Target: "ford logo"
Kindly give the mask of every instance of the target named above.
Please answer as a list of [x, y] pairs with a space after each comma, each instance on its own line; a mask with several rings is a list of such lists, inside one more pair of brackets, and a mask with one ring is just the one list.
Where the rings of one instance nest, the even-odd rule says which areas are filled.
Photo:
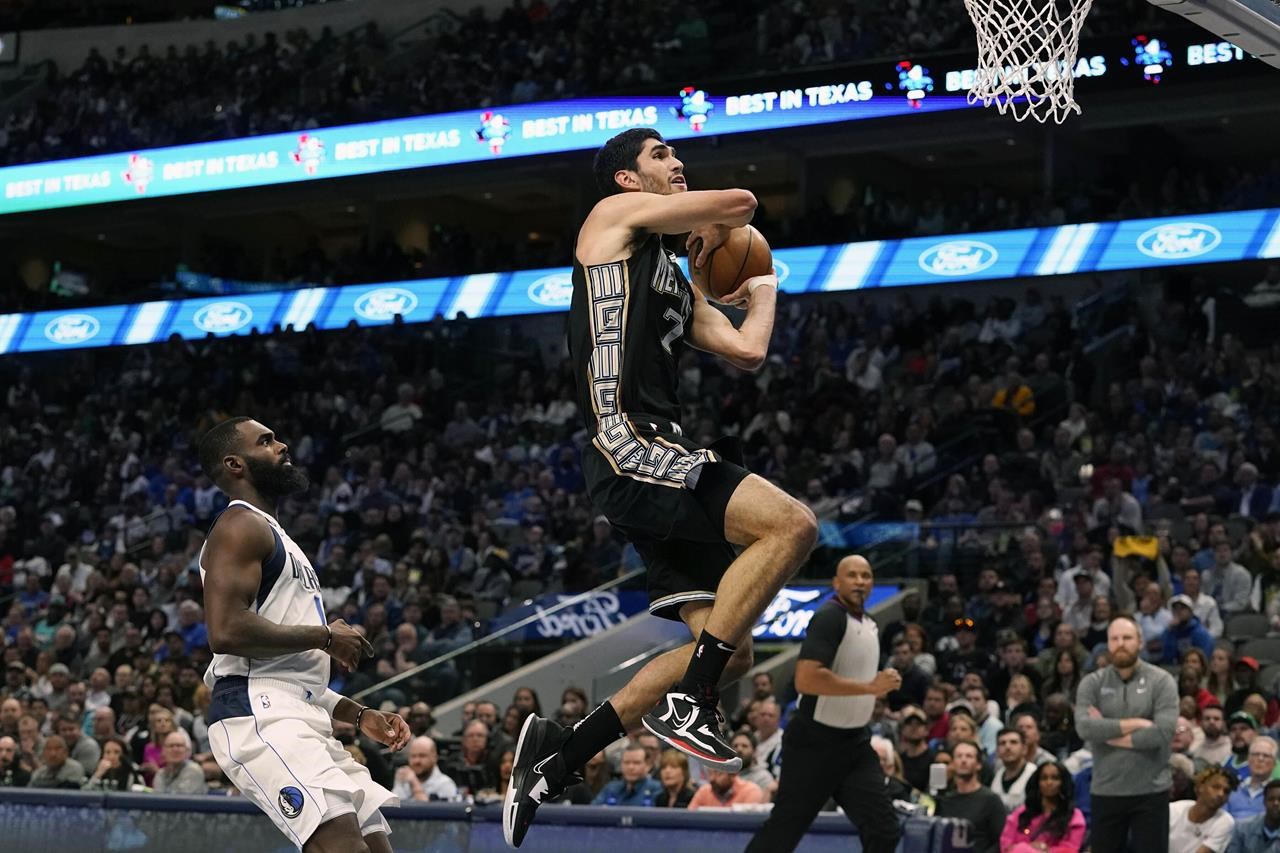
[[1144, 254], [1155, 259], [1168, 260], [1193, 258], [1208, 253], [1221, 243], [1222, 237], [1218, 230], [1208, 225], [1192, 222], [1177, 222], [1154, 227], [1144, 232], [1137, 240], [1137, 248]]
[[531, 283], [528, 289], [528, 296], [531, 301], [544, 306], [555, 308], [564, 308], [569, 307], [571, 303], [573, 286], [571, 273], [554, 273], [540, 278]]
[[360, 316], [368, 320], [379, 322], [391, 321], [397, 315], [407, 317], [418, 305], [418, 297], [410, 291], [403, 288], [389, 287], [370, 291], [362, 295], [355, 301], [354, 310]]
[[89, 340], [96, 336], [100, 330], [101, 324], [98, 319], [88, 314], [78, 313], [62, 315], [55, 318], [48, 323], [45, 328], [45, 337], [55, 344], [66, 345], [78, 344]]
[[825, 588], [791, 589], [783, 588], [767, 607], [752, 631], [753, 637], [796, 638], [803, 637], [816, 610], [817, 603], [827, 591]]
[[253, 320], [253, 312], [246, 304], [232, 301], [223, 301], [206, 305], [197, 310], [193, 317], [193, 324], [201, 331], [214, 334], [227, 334], [232, 333], [248, 325]]
[[930, 247], [919, 255], [919, 265], [927, 273], [945, 276], [961, 276], [975, 274], [988, 268], [995, 264], [999, 256], [997, 250], [988, 243], [974, 240], [953, 240]]

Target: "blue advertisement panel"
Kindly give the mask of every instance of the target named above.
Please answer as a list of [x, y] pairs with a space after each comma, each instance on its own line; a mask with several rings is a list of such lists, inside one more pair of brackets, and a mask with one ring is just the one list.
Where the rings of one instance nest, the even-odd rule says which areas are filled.
[[[1108, 223], [1083, 223], [1036, 229], [866, 242], [777, 250], [774, 258], [783, 291], [793, 293], [854, 290], [862, 288], [925, 285], [1057, 275], [1119, 269], [1280, 258], [1280, 212], [1279, 208]], [[156, 301], [131, 305], [0, 315], [0, 354], [68, 348], [139, 344], [162, 341], [174, 333], [188, 339], [262, 331], [277, 324], [299, 330], [312, 323], [321, 329], [390, 324], [400, 314], [406, 323], [427, 323], [438, 315], [451, 319], [464, 315], [473, 318], [567, 311], [572, 293], [571, 270], [568, 266], [513, 272], [491, 272], [445, 278]]]
[[[654, 127], [671, 140], [982, 108], [967, 103], [966, 92], [976, 78], [971, 54], [955, 54], [920, 63], [911, 58], [870, 63], [835, 71], [829, 79], [819, 72], [752, 83], [752, 88], [723, 91], [691, 85], [679, 90], [640, 96], [611, 96], [503, 106], [213, 142], [125, 152], [0, 169], [0, 214], [244, 188], [583, 150], [597, 147], [617, 133], [635, 127]], [[1158, 110], [1157, 94], [1182, 83], [1270, 73], [1261, 63], [1226, 42], [1205, 43], [1203, 31], [1193, 30], [1193, 38], [1164, 38], [1162, 33], [1084, 43], [1073, 71], [1081, 95], [1110, 88], [1148, 89]]]
[[572, 292], [572, 272], [569, 267], [520, 271], [512, 274], [501, 297], [495, 307], [495, 315], [515, 314], [531, 314], [566, 311], [570, 308]]
[[597, 148], [614, 135], [632, 127], [655, 127], [670, 141], [704, 134], [728, 134], [969, 108], [964, 97], [946, 94], [913, 101], [897, 93], [873, 92], [869, 80], [746, 95], [714, 96], [700, 90], [678, 94], [581, 99], [459, 112], [59, 161], [0, 168], [0, 214], [298, 182]]
[[628, 618], [647, 611], [648, 601], [647, 592], [636, 590], [608, 590], [584, 596], [577, 602], [552, 613], [546, 613], [549, 608], [580, 596], [553, 594], [543, 595], [522, 606], [511, 609], [490, 621], [488, 632], [492, 633], [535, 615], [537, 619], [505, 639], [511, 642], [580, 639], [604, 632], [625, 622]]
[[114, 343], [126, 316], [131, 312], [132, 305], [87, 309], [80, 311], [52, 311], [38, 312], [30, 316], [25, 332], [15, 348], [20, 351], [40, 351], [44, 350], [110, 346]]
[[441, 309], [441, 302], [449, 288], [450, 278], [439, 278], [381, 284], [344, 286], [338, 289], [336, 297], [321, 316], [311, 316], [320, 329], [343, 328], [353, 321], [360, 325], [386, 325], [393, 322], [398, 313], [408, 323], [430, 322]]
[[1266, 214], [1265, 210], [1233, 214], [1230, 218], [1202, 217], [1171, 217], [1162, 219], [1125, 222], [1119, 224], [1095, 268], [1099, 270], [1131, 268], [1137, 266], [1154, 266], [1243, 260]]
[[[554, 612], [547, 612], [550, 608], [579, 596], [552, 594], [541, 596], [522, 606], [509, 610], [489, 622], [489, 632], [493, 633], [530, 617], [537, 619], [505, 639], [511, 642], [530, 642], [567, 639], [580, 639], [601, 633], [623, 623], [631, 617], [648, 611], [648, 593], [636, 590], [608, 590], [583, 597], [573, 604]], [[778, 593], [752, 631], [753, 638], [760, 640], [802, 640], [815, 611], [833, 593], [830, 585], [817, 586], [788, 586]], [[864, 606], [869, 611], [899, 591], [897, 586], [876, 585]]]
[[880, 255], [881, 260], [886, 259], [882, 273], [876, 274], [862, 286], [869, 287], [889, 287], [907, 284], [957, 282], [1011, 277], [1018, 274], [1039, 229], [1025, 229], [1014, 231], [966, 234], [960, 237], [916, 238], [896, 242], [892, 254], [885, 252]]
[[187, 339], [199, 338], [208, 336], [223, 337], [236, 334], [247, 334], [253, 331], [267, 332], [279, 318], [275, 315], [283, 301], [280, 292], [264, 294], [245, 294], [230, 298], [221, 297], [185, 300], [176, 303], [178, 307], [162, 336], [175, 333]]
[[[830, 585], [817, 586], [789, 586], [780, 591], [766, 609], [751, 632], [755, 641], [802, 640], [817, 608], [833, 595]], [[898, 586], [875, 585], [864, 606], [868, 612], [898, 592]]]

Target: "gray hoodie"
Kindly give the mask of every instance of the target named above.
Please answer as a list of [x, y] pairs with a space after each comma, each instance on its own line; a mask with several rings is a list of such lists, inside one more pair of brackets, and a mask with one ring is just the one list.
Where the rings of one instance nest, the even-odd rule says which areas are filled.
[[[1176, 683], [1171, 675], [1159, 667], [1140, 660], [1128, 681], [1123, 680], [1112, 665], [1084, 676], [1077, 692], [1075, 715], [1077, 731], [1094, 755], [1091, 793], [1104, 796], [1130, 796], [1168, 792], [1171, 786], [1171, 775], [1168, 765], [1178, 712], [1179, 698]], [[1153, 721], [1153, 726], [1131, 733], [1132, 748], [1108, 746], [1107, 741], [1121, 736], [1121, 721], [1125, 718], [1145, 718]], [[1103, 716], [1096, 719], [1089, 715], [1090, 706], [1097, 707]]]

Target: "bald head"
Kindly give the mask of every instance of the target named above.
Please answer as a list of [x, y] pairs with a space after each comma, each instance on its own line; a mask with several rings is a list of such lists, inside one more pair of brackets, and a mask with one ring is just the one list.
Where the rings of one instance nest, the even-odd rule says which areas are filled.
[[438, 755], [436, 744], [432, 738], [425, 736], [420, 736], [412, 739], [409, 745], [408, 765], [420, 780], [424, 779], [432, 773], [437, 765]]
[[861, 555], [853, 554], [845, 557], [838, 563], [832, 583], [837, 599], [847, 610], [856, 615], [862, 614], [874, 583], [874, 575], [870, 563]]

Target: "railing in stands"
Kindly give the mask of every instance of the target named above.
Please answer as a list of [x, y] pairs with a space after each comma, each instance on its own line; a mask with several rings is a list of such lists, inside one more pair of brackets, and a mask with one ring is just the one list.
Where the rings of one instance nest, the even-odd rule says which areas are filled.
[[[531, 649], [527, 642], [512, 646], [508, 641], [524, 632], [525, 628], [545, 618], [587, 601], [600, 594], [623, 587], [644, 575], [643, 570], [637, 569], [620, 575], [588, 591], [568, 597], [558, 603], [545, 608], [497, 631], [474, 640], [459, 648], [437, 656], [414, 667], [354, 693], [351, 698], [358, 700], [384, 691], [402, 683], [418, 679], [425, 674], [448, 663], [477, 657], [487, 652], [496, 652], [503, 663], [502, 671], [509, 671], [519, 665], [514, 658], [526, 657], [526, 663], [578, 638], [574, 637], [558, 640], [549, 640], [539, 649]], [[470, 687], [460, 683], [453, 692], [456, 696]], [[480, 668], [473, 665], [470, 670], [474, 672]]]

